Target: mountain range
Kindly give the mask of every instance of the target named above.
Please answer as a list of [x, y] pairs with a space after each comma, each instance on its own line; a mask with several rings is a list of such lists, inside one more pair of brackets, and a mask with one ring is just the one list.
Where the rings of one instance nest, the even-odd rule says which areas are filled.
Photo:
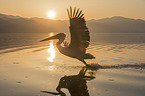
[[[38, 33], [53, 32], [69, 32], [69, 21], [67, 20], [52, 20], [41, 18], [33, 17], [35, 18], [22, 18], [24, 17], [10, 15], [0, 14], [0, 33], [35, 33], [40, 32]], [[91, 20], [87, 20], [87, 25], [90, 31], [90, 32], [95, 33], [145, 33], [145, 21], [141, 19], [137, 19], [127, 18], [119, 16], [115, 16], [111, 18], [105, 18], [97, 20], [93, 19]]]

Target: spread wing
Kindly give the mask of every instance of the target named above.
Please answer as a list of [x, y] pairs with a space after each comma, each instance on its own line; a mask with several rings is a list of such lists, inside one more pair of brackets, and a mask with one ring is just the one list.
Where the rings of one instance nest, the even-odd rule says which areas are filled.
[[72, 12], [72, 7], [70, 7], [70, 11], [68, 8], [67, 10], [70, 21], [70, 28], [69, 26], [71, 37], [71, 41], [69, 47], [74, 48], [78, 48], [82, 51], [85, 51], [86, 49], [89, 45], [90, 40], [89, 31], [86, 25], [86, 22], [84, 18], [84, 14], [82, 14], [82, 10], [78, 9], [80, 8], [76, 9], [76, 6]]

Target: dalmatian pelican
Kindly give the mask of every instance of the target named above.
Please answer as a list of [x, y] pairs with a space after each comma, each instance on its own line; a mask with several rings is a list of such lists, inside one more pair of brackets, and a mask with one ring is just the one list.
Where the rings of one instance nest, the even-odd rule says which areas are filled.
[[[90, 41], [90, 37], [88, 27], [87, 29], [86, 22], [84, 16], [84, 15], [80, 9], [75, 7], [74, 7], [73, 11], [71, 5], [69, 10], [67, 7], [67, 11], [69, 18], [70, 24], [69, 31], [70, 29], [71, 40], [69, 44], [67, 43], [69, 42], [64, 41], [66, 36], [64, 33], [59, 33], [54, 36], [41, 40], [40, 42], [50, 40], [56, 39], [60, 40], [56, 43], [56, 46], [60, 52], [61, 53], [67, 56], [78, 59], [79, 60], [85, 64], [87, 66], [89, 66], [85, 61], [84, 59], [91, 59], [95, 58], [92, 54], [88, 53], [86, 53], [86, 50], [89, 45]], [[64, 45], [65, 46], [61, 46], [62, 42]]]

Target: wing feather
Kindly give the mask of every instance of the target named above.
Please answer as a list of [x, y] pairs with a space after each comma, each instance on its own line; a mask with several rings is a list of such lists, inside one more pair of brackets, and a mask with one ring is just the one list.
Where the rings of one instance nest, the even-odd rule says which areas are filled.
[[79, 11], [79, 8], [78, 8], [76, 13], [75, 16], [76, 17]]
[[70, 5], [70, 16], [72, 19], [72, 7]]
[[83, 10], [81, 10], [77, 17], [79, 17], [81, 15], [82, 11]]
[[73, 14], [73, 19], [75, 15], [76, 8], [75, 6]]
[[83, 14], [78, 18], [82, 18], [84, 14]]
[[67, 12], [70, 19], [71, 17], [70, 16], [69, 9], [67, 7]]
[[[79, 7], [76, 12], [76, 8], [74, 8], [73, 14], [73, 18], [71, 15], [72, 18], [70, 18], [70, 25], [69, 29], [70, 27], [71, 41], [69, 47], [73, 48], [77, 48], [81, 50], [81, 51], [85, 51], [87, 47], [88, 47], [90, 42], [90, 38], [89, 31], [86, 25], [86, 22], [84, 18], [84, 14], [82, 14], [82, 10], [79, 11]], [[68, 11], [69, 15], [69, 17], [72, 13], [72, 7], [70, 7], [70, 14]]]

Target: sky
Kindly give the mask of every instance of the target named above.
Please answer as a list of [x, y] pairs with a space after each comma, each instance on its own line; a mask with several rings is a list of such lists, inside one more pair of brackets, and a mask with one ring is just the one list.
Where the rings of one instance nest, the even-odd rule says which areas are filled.
[[83, 12], [85, 15], [86, 20], [93, 19], [110, 18], [114, 16], [121, 16], [129, 18], [140, 19], [144, 19], [145, 21], [145, 0], [0, 0], [0, 13], [9, 15], [13, 15], [31, 18], [31, 17], [48, 18], [47, 14], [49, 10], [53, 10], [56, 12], [56, 16], [55, 19], [58, 20], [67, 20], [68, 18], [66, 10], [70, 5], [73, 7], [75, 6], [83, 10]]

